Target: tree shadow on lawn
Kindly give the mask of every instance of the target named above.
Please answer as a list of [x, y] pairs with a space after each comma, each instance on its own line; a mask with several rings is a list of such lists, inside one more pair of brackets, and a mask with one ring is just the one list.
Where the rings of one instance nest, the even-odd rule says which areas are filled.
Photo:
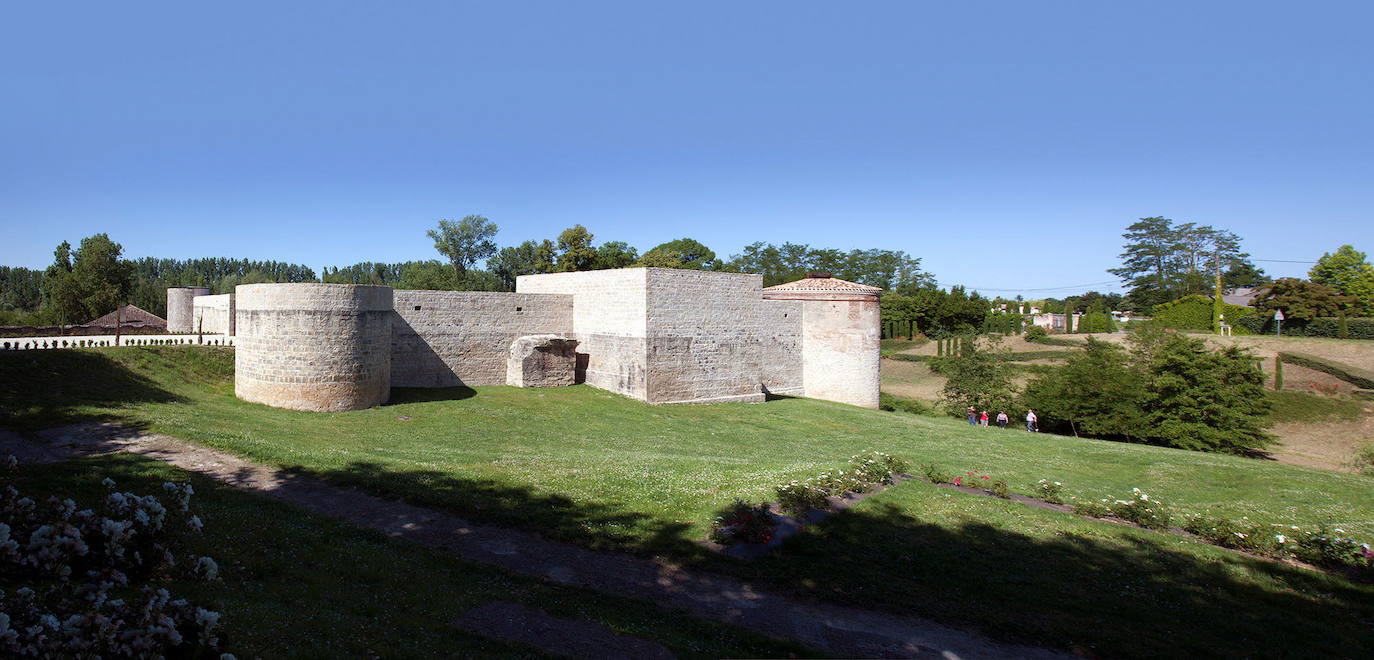
[[1233, 553], [1208, 558], [1169, 549], [1166, 544], [1184, 541], [1143, 531], [1105, 538], [1064, 531], [1050, 539], [1035, 538], [972, 520], [952, 527], [924, 522], [888, 502], [845, 512], [791, 540], [775, 554], [746, 567], [749, 574], [817, 598], [931, 617], [955, 625], [973, 624], [989, 634], [1012, 641], [1069, 649], [1091, 656], [1128, 657], [1220, 656], [1225, 657], [1374, 657], [1374, 587], [1354, 584], [1330, 575]]
[[402, 500], [413, 505], [441, 510], [464, 517], [478, 524], [519, 528], [550, 538], [594, 548], [611, 548], [648, 553], [664, 553], [689, 558], [705, 552], [702, 547], [682, 537], [691, 524], [658, 519], [650, 515], [622, 509], [613, 504], [577, 501], [561, 495], [486, 479], [463, 478], [432, 470], [395, 470], [378, 463], [355, 461], [341, 469], [317, 470], [299, 466], [282, 469], [282, 477], [307, 476], [337, 485], [355, 487], [373, 494]]
[[129, 422], [117, 413], [86, 414], [76, 411], [80, 407], [118, 407], [139, 403], [160, 403], [179, 402], [185, 399], [163, 388], [154, 381], [131, 370], [100, 352], [57, 348], [37, 355], [35, 351], [0, 352], [0, 427], [32, 431], [85, 420]]

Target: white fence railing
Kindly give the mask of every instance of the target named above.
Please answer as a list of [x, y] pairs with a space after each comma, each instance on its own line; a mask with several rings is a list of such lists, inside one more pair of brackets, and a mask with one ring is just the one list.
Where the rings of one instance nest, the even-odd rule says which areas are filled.
[[40, 337], [0, 337], [0, 350], [46, 350], [66, 348], [79, 348], [121, 346], [189, 345], [234, 346], [234, 337], [216, 334], [190, 335], [181, 335], [121, 335], [116, 345], [116, 337], [112, 335], [62, 336]]

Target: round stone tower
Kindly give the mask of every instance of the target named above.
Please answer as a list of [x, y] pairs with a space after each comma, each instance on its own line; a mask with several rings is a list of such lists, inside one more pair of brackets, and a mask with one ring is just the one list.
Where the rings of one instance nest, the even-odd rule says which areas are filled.
[[167, 331], [174, 333], [185, 333], [194, 332], [194, 307], [193, 298], [210, 295], [209, 287], [193, 286], [179, 286], [167, 288]]
[[800, 301], [802, 314], [801, 351], [803, 391], [805, 396], [877, 409], [879, 405], [880, 371], [880, 315], [879, 296], [881, 289], [835, 278], [826, 273], [815, 273], [802, 280], [763, 288], [764, 299]]
[[242, 399], [281, 408], [311, 411], [340, 411], [365, 409], [385, 402], [389, 397], [391, 357], [391, 319], [393, 312], [393, 292], [391, 287], [341, 284], [288, 283], [239, 285], [236, 289], [236, 323], [235, 394]]

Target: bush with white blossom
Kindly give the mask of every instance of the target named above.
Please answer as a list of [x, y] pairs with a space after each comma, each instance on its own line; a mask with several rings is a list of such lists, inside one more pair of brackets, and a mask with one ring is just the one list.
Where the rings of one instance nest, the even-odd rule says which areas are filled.
[[[154, 584], [170, 578], [216, 579], [219, 570], [213, 559], [189, 554], [182, 548], [185, 535], [198, 533], [204, 524], [191, 512], [190, 499], [194, 492], [189, 484], [164, 483], [163, 490], [170, 498], [170, 508], [156, 496], [120, 491], [113, 479], [102, 480], [108, 492], [98, 505], [86, 509], [70, 498], [49, 497], [41, 503], [20, 493], [11, 483], [0, 488], [0, 585], [0, 655], [15, 657], [97, 657], [116, 658], [182, 656], [219, 656], [219, 613], [195, 605]], [[16, 463], [11, 456], [2, 462], [12, 470]]]

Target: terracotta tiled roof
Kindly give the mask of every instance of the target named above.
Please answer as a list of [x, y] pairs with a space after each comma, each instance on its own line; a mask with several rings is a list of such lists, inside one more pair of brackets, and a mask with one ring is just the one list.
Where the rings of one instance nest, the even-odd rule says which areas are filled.
[[[166, 320], [161, 318], [133, 305], [124, 305], [117, 310], [120, 324], [126, 327], [166, 327]], [[113, 311], [84, 325], [89, 326], [114, 328], [117, 322], [116, 317], [116, 312]]]
[[764, 291], [781, 293], [788, 292], [819, 292], [875, 294], [883, 290], [881, 288], [861, 284], [832, 277], [818, 277], [814, 276], [795, 281], [764, 288]]

